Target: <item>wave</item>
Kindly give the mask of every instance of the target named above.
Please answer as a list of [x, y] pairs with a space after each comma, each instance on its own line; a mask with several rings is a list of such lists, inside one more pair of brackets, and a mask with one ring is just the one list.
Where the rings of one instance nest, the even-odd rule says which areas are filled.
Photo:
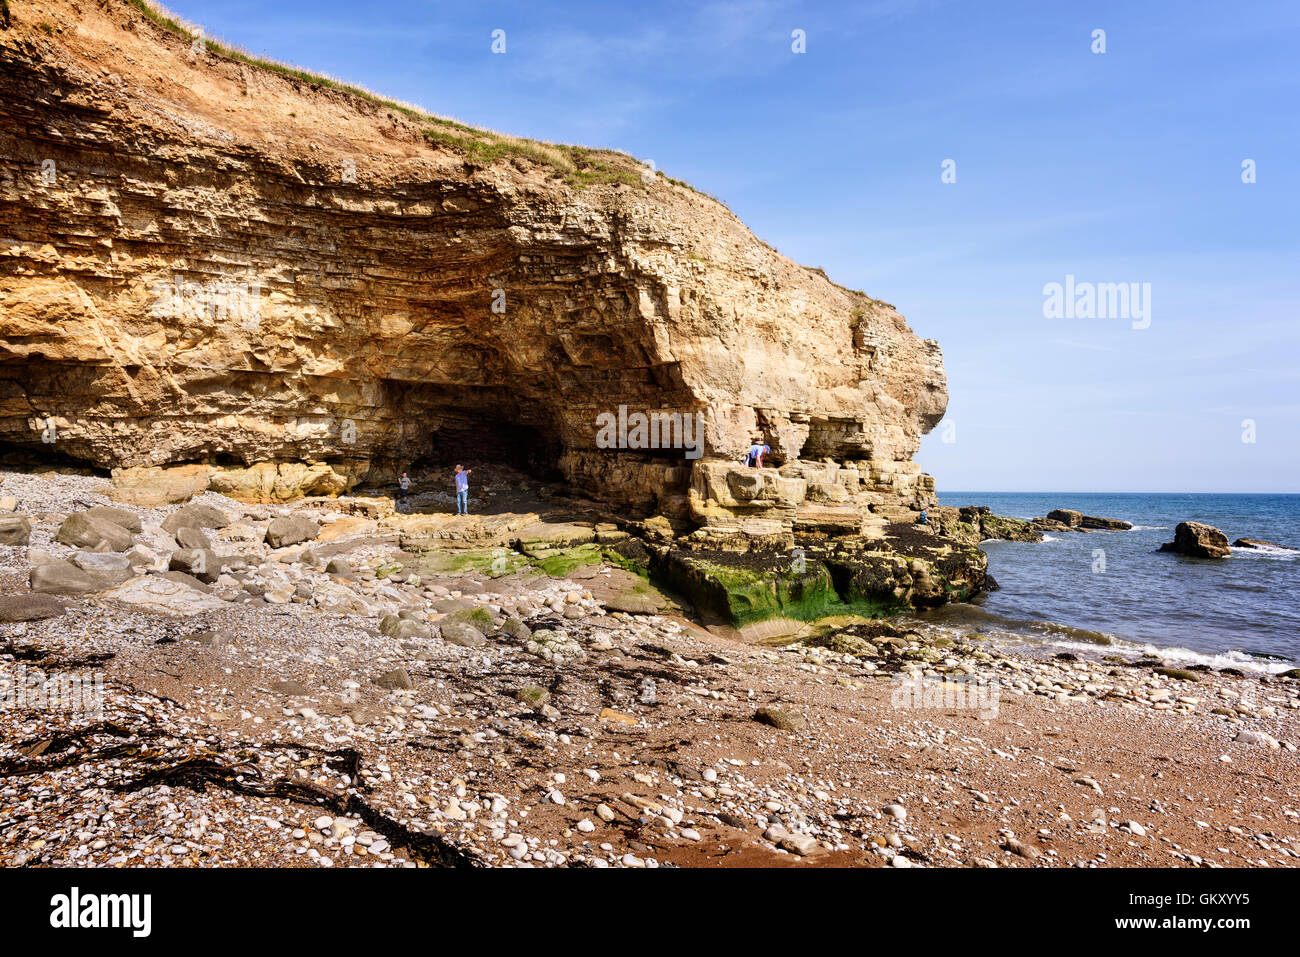
[[1294, 560], [1300, 556], [1300, 550], [1292, 549], [1279, 546], [1256, 546], [1254, 547], [1237, 547], [1232, 550], [1232, 557], [1253, 557], [1289, 561]]
[[1275, 674], [1296, 667], [1296, 663], [1277, 655], [1264, 655], [1242, 650], [1203, 652], [1180, 646], [1161, 646], [1146, 642], [1129, 640], [1108, 632], [1078, 627], [1043, 619], [1018, 619], [971, 605], [952, 605], [913, 619], [926, 629], [955, 639], [975, 636], [1010, 646], [1008, 650], [1039, 654], [1059, 650], [1095, 655], [1103, 648], [1109, 653], [1135, 658], [1144, 657], [1156, 658], [1183, 665], [1202, 664], [1216, 669], [1229, 668], [1260, 674]]
[[1117, 648], [1136, 651], [1142, 654], [1160, 658], [1176, 663], [1204, 664], [1217, 669], [1228, 667], [1244, 671], [1273, 674], [1288, 670], [1295, 667], [1294, 663], [1278, 656], [1270, 655], [1265, 659], [1248, 652], [1237, 650], [1218, 652], [1202, 652], [1178, 646], [1158, 646], [1147, 643], [1121, 641], [1117, 643]]
[[1151, 530], [1168, 530], [1172, 527], [1170, 526], [1144, 525], [1134, 524], [1130, 530], [1136, 531]]
[[953, 604], [915, 618], [927, 625], [957, 632], [974, 630], [987, 637], [1039, 640], [1053, 640], [1061, 638], [1087, 643], [1093, 646], [1108, 646], [1120, 639], [1110, 633], [1042, 619], [1016, 618], [968, 604]]

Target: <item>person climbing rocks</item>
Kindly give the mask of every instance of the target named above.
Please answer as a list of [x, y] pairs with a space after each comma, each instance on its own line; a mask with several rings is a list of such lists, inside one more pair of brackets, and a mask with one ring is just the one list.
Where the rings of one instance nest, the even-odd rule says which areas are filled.
[[922, 525], [930, 525], [928, 517], [928, 509], [922, 509], [917, 519], [917, 524]]
[[761, 468], [763, 455], [767, 454], [770, 450], [770, 446], [766, 444], [762, 444], [756, 441], [750, 448], [746, 459], [748, 466]]
[[402, 504], [406, 504], [410, 493], [411, 481], [407, 473], [403, 472], [398, 482], [397, 499], [397, 508], [400, 512]]
[[457, 514], [468, 514], [468, 477], [472, 471], [464, 469], [462, 465], [457, 464], [455, 468], [454, 478], [455, 482], [457, 505]]

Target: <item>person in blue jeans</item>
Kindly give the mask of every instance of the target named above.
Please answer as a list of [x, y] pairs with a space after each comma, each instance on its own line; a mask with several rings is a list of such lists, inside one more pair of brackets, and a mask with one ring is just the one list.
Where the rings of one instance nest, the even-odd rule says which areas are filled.
[[463, 466], [458, 464], [455, 468], [454, 478], [455, 482], [457, 503], [457, 514], [468, 514], [468, 477], [473, 470], [463, 470]]

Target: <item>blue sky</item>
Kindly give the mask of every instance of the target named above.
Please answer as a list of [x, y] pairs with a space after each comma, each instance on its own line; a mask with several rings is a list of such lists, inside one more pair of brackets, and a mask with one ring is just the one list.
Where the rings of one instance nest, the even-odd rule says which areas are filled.
[[[951, 399], [946, 422], [926, 438], [919, 459], [943, 490], [1212, 491], [1300, 492], [1300, 4], [1292, 2], [1121, 2], [909, 0], [806, 3], [747, 0], [654, 3], [277, 0], [173, 0], [173, 11], [249, 51], [315, 69], [467, 122], [530, 137], [623, 149], [721, 199], [759, 235], [788, 256], [896, 306], [920, 335], [939, 340], [945, 353]], [[1083, 283], [1151, 283], [1149, 328], [1137, 329], [1125, 318], [1044, 318], [1044, 286], [1069, 276]], [[506, 54], [489, 50], [494, 29], [506, 30]], [[1245, 159], [1256, 161], [1256, 183], [1241, 182]], [[806, 53], [791, 52], [794, 29], [806, 34]], [[955, 161], [956, 182], [940, 181], [946, 159]], [[1091, 52], [1097, 29], [1105, 30], [1105, 54]], [[1241, 441], [1249, 418], [1256, 441]]]

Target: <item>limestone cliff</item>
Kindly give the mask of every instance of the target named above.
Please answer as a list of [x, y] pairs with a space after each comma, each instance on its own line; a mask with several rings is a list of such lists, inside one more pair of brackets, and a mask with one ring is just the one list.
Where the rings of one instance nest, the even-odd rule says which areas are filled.
[[[333, 491], [437, 452], [525, 454], [610, 500], [685, 517], [723, 531], [864, 530], [874, 519], [932, 502], [933, 485], [911, 461], [922, 436], [943, 416], [947, 397], [940, 347], [915, 335], [895, 310], [790, 261], [753, 236], [722, 204], [620, 155], [488, 137], [308, 78], [262, 68], [165, 29], [122, 0], [9, 0], [12, 20], [0, 44], [0, 441], [113, 468], [202, 462], [226, 468], [268, 463], [314, 462], [312, 491]], [[619, 409], [704, 414], [701, 458], [676, 450], [601, 448], [596, 422]], [[736, 458], [757, 434], [766, 438], [781, 469], [762, 478], [737, 475]]]

